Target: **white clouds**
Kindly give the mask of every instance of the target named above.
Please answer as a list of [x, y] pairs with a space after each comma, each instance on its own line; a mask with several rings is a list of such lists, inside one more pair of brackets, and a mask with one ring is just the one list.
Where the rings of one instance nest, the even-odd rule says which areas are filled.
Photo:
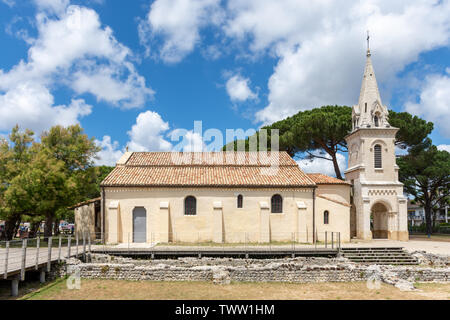
[[181, 142], [172, 148], [172, 151], [177, 152], [204, 152], [207, 148], [203, 140], [203, 138], [199, 133], [191, 131], [181, 130], [175, 130], [171, 132], [171, 136], [174, 140], [174, 137], [182, 137]]
[[148, 97], [154, 94], [153, 90], [146, 87], [144, 78], [134, 71], [130, 64], [131, 72], [126, 80], [117, 81], [118, 70], [107, 66], [100, 67], [94, 64], [94, 67], [76, 72], [73, 76], [72, 88], [79, 94], [90, 93], [96, 97], [98, 101], [105, 101], [114, 105], [119, 105], [125, 108], [132, 108], [144, 105]]
[[447, 69], [447, 75], [430, 75], [426, 77], [420, 94], [420, 101], [417, 103], [410, 102], [405, 105], [406, 111], [425, 118], [426, 120], [434, 122], [439, 127], [442, 134], [448, 138], [450, 138], [450, 75], [450, 69]]
[[[131, 62], [132, 52], [116, 40], [111, 29], [107, 27], [102, 27], [98, 14], [93, 10], [84, 7], [70, 6], [66, 9], [68, 1], [35, 0], [41, 10], [58, 10], [58, 17], [50, 17], [43, 11], [37, 14], [36, 22], [38, 37], [30, 41], [31, 45], [27, 61], [21, 61], [9, 71], [0, 70], [0, 111], [5, 120], [0, 127], [9, 129], [17, 123], [35, 130], [41, 130], [55, 124], [67, 124], [77, 123], [79, 118], [90, 113], [92, 107], [73, 102], [68, 106], [53, 106], [53, 97], [50, 90], [65, 85], [72, 89], [78, 94], [90, 93], [99, 100], [124, 108], [142, 107], [148, 98], [153, 95], [153, 91], [146, 86], [144, 78], [138, 74]], [[19, 108], [24, 113], [16, 113], [11, 106]], [[26, 97], [21, 96], [26, 92]]]
[[[373, 58], [378, 78], [381, 84], [390, 81], [408, 64], [418, 59], [419, 53], [441, 46], [448, 45], [450, 34], [450, 4], [446, 1], [441, 4], [418, 1], [392, 5], [382, 1], [375, 1], [360, 3], [313, 2], [309, 9], [301, 12], [304, 8], [299, 7], [297, 13], [291, 16], [300, 21], [296, 25], [298, 32], [288, 32], [295, 23], [287, 21], [291, 15], [283, 10], [296, 10], [292, 7], [282, 5], [292, 1], [278, 1], [279, 11], [272, 10], [275, 17], [262, 26], [259, 22], [265, 14], [265, 9], [258, 17], [258, 10], [246, 12], [244, 22], [239, 14], [236, 19], [237, 24], [231, 22], [233, 34], [239, 34], [235, 29], [243, 28], [243, 32], [249, 33], [254, 37], [250, 49], [261, 50], [272, 44], [275, 55], [279, 57], [279, 61], [269, 81], [269, 105], [257, 114], [257, 120], [264, 122], [273, 122], [302, 110], [329, 104], [344, 104], [351, 105], [356, 102], [364, 63], [364, 30], [370, 29], [373, 36], [372, 47], [374, 54]], [[277, 33], [270, 28], [277, 28], [279, 21], [283, 21]], [[337, 10], [343, 10], [349, 14], [340, 14]], [[309, 19], [312, 10], [314, 20]]]
[[95, 159], [95, 164], [100, 165], [115, 166], [116, 163], [120, 158], [123, 155], [123, 151], [119, 150], [119, 144], [116, 140], [113, 143], [110, 136], [104, 136], [102, 141], [95, 140], [96, 144], [103, 149], [97, 154], [99, 159]]
[[64, 13], [70, 2], [70, 0], [34, 0], [35, 3], [37, 7], [41, 10], [47, 11], [50, 13], [54, 13], [58, 15], [60, 15]]
[[161, 41], [160, 56], [167, 62], [178, 62], [196, 47], [199, 42], [201, 29], [213, 25], [216, 42], [201, 49], [204, 54], [211, 50], [216, 53], [224, 49], [237, 46], [243, 50], [241, 56], [258, 56], [267, 52], [279, 60], [268, 82], [269, 93], [267, 106], [256, 114], [256, 121], [266, 123], [275, 121], [300, 111], [329, 104], [341, 104], [352, 105], [357, 101], [365, 56], [365, 32], [369, 29], [372, 35], [373, 60], [384, 99], [388, 99], [391, 93], [382, 87], [392, 87], [397, 80], [395, 76], [409, 64], [417, 60], [421, 53], [449, 44], [450, 34], [450, 1], [405, 1], [375, 0], [363, 1], [316, 1], [310, 2], [294, 0], [230, 0], [220, 2], [225, 5], [220, 10], [219, 1], [208, 0], [157, 0], [153, 4], [148, 17], [151, 37]]
[[[315, 158], [312, 161], [307, 159], [297, 161], [298, 164], [303, 171], [307, 173], [320, 173], [331, 176], [336, 176], [333, 164], [333, 162], [325, 159]], [[345, 157], [341, 154], [337, 154], [337, 158], [339, 167], [342, 173], [346, 170], [347, 166]], [[331, 159], [328, 155], [327, 157]]]
[[149, 44], [148, 37], [155, 38], [162, 36], [162, 44], [159, 50], [159, 55], [162, 60], [168, 63], [174, 63], [178, 62], [191, 52], [200, 39], [200, 28], [212, 24], [219, 24], [222, 19], [222, 12], [220, 6], [220, 0], [157, 0], [152, 4], [147, 21], [150, 33], [146, 32], [146, 28], [141, 24], [140, 29], [141, 42]]
[[[164, 134], [169, 128], [169, 124], [163, 121], [161, 117], [158, 113], [151, 111], [146, 111], [138, 115], [136, 122], [128, 132], [129, 140], [127, 143], [128, 149], [131, 152], [167, 151], [170, 151], [172, 147], [171, 143], [164, 139]], [[125, 148], [120, 148], [119, 142], [113, 141], [110, 136], [107, 135], [103, 137], [102, 141], [96, 140], [96, 144], [102, 148], [98, 155], [98, 159], [94, 160], [97, 165], [103, 165], [114, 166], [123, 154], [125, 152]]]
[[128, 132], [130, 139], [128, 146], [130, 151], [138, 152], [141, 151], [169, 151], [172, 146], [169, 142], [164, 139], [163, 135], [169, 128], [169, 124], [163, 120], [157, 112], [147, 111], [137, 115], [136, 124], [132, 126], [131, 131]]
[[10, 90], [5, 94], [0, 96], [0, 113], [2, 116], [2, 121], [0, 121], [0, 131], [8, 131], [17, 123], [22, 127], [34, 129], [38, 134], [43, 130], [51, 126], [58, 124], [66, 126], [78, 123], [78, 119], [91, 113], [92, 106], [86, 104], [84, 100], [80, 99], [72, 100], [69, 106], [60, 105], [54, 107], [54, 99], [46, 87], [32, 82], [25, 82]]
[[250, 89], [249, 84], [250, 86], [250, 80], [241, 76], [239, 73], [230, 77], [229, 78], [226, 83], [226, 89], [228, 94], [230, 98], [233, 102], [243, 102], [249, 100], [254, 100], [258, 98], [258, 95]]
[[450, 153], [450, 145], [440, 145], [437, 147], [439, 149], [437, 150], [446, 151]]

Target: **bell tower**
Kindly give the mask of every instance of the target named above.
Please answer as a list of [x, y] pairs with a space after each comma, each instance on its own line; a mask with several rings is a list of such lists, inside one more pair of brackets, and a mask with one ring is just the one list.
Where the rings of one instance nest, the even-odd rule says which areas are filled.
[[382, 104], [373, 66], [371, 56], [368, 36], [368, 44], [366, 64], [358, 104], [352, 107], [352, 131], [346, 138], [349, 152], [348, 159], [348, 168], [345, 173], [347, 181], [351, 182], [353, 186], [353, 200], [351, 214], [351, 231], [352, 237], [366, 240], [375, 239], [409, 240], [407, 224], [407, 200], [403, 193], [403, 184], [398, 181], [398, 172], [399, 168], [396, 163], [395, 148], [395, 137], [399, 129], [390, 126], [388, 108]]

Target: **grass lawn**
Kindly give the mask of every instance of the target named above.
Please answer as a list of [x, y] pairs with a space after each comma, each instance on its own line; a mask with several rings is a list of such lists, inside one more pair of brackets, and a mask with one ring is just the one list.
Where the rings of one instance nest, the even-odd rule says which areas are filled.
[[[114, 300], [122, 299], [131, 300], [172, 300], [187, 299], [193, 300], [238, 299], [260, 300], [267, 299], [306, 300], [310, 299], [329, 300], [356, 300], [360, 299], [373, 300], [437, 299], [444, 300], [450, 300], [450, 284], [418, 284], [419, 292], [403, 292], [392, 286], [382, 284], [380, 288], [375, 290], [369, 290], [364, 282], [354, 283], [324, 283], [304, 284], [282, 283], [234, 283], [222, 286], [213, 284], [209, 282], [155, 282], [143, 281], [137, 282], [113, 280], [81, 280], [81, 290], [67, 290], [65, 279], [60, 279], [43, 286], [36, 287], [34, 292], [29, 293], [30, 288], [21, 291], [22, 296], [18, 299], [31, 300]], [[5, 299], [4, 294], [1, 298]]]

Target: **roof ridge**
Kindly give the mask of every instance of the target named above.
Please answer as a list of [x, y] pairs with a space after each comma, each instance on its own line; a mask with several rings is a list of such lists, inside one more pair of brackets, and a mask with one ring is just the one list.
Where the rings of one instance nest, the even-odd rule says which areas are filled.
[[130, 168], [137, 167], [135, 168], [156, 167], [171, 167], [169, 168], [176, 167], [268, 167], [266, 168], [275, 167], [297, 167], [297, 165], [283, 164], [276, 166], [272, 164], [139, 164], [129, 164], [131, 165], [126, 165], [124, 166]]
[[321, 195], [317, 195], [317, 197], [322, 198], [329, 201], [342, 205], [347, 207], [351, 207], [352, 206], [348, 203], [342, 202], [325, 196]]

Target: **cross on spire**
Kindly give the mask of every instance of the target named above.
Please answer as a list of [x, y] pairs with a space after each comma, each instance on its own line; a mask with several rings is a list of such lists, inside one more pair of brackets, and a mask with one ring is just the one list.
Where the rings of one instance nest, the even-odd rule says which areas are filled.
[[367, 34], [367, 55], [370, 56], [370, 34], [368, 29]]

